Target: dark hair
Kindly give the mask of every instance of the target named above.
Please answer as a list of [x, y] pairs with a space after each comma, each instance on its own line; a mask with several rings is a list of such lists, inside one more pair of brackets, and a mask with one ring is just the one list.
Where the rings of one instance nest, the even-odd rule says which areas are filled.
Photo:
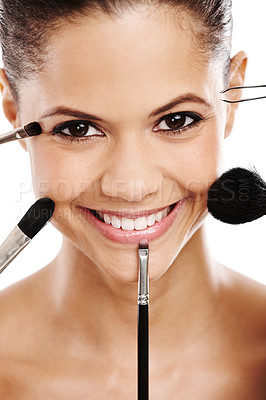
[[194, 17], [193, 29], [195, 33], [195, 38], [201, 42], [203, 51], [211, 53], [216, 57], [226, 57], [225, 75], [227, 75], [230, 61], [232, 27], [231, 0], [0, 0], [0, 35], [4, 65], [15, 99], [19, 102], [18, 83], [23, 79], [27, 79], [31, 75], [40, 70], [44, 64], [46, 46], [50, 36], [59, 28], [64, 20], [74, 23], [77, 18], [98, 11], [111, 15], [118, 15], [125, 9], [137, 7], [144, 4], [177, 7], [181, 7]]

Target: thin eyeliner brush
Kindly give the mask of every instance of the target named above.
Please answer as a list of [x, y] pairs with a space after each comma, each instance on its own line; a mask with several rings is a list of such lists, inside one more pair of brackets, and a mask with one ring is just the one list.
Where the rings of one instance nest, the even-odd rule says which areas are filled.
[[145, 240], [141, 240], [139, 244], [138, 254], [139, 258], [139, 268], [138, 291], [138, 400], [149, 400], [149, 284], [148, 269], [149, 251], [148, 242]]

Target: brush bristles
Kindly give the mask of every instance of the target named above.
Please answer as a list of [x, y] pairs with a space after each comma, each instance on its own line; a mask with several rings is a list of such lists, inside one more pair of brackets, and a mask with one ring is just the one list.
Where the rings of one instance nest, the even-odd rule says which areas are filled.
[[39, 123], [36, 122], [32, 122], [25, 126], [24, 125], [24, 130], [26, 131], [29, 136], [36, 136], [41, 134], [42, 133], [42, 129]]
[[18, 224], [18, 226], [25, 235], [31, 239], [40, 231], [51, 218], [53, 214], [55, 206], [54, 202], [48, 198], [42, 198], [37, 201], [32, 205]]
[[146, 239], [142, 239], [139, 243], [139, 249], [149, 249], [148, 241]]
[[213, 216], [215, 218], [223, 222], [234, 224], [240, 224], [253, 221], [261, 217], [266, 214], [266, 184], [255, 169], [253, 171], [242, 168], [233, 168], [222, 175], [210, 188], [208, 194], [208, 200], [207, 204], [209, 211]]

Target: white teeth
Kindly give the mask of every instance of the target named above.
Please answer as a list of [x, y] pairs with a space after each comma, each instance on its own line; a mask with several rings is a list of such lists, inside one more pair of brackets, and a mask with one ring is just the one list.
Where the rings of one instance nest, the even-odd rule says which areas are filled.
[[112, 216], [111, 222], [112, 226], [116, 228], [120, 228], [121, 226], [121, 220], [115, 216]]
[[146, 229], [147, 227], [147, 218], [145, 217], [140, 217], [142, 218], [135, 219], [134, 226], [135, 224], [135, 230], [139, 230]]
[[147, 225], [150, 226], [154, 225], [155, 221], [155, 214], [151, 214], [153, 215], [149, 215], [147, 218]]
[[166, 209], [162, 210], [162, 218], [165, 218], [168, 214], [168, 212], [170, 209], [168, 206]]
[[133, 219], [123, 218], [122, 219], [122, 229], [125, 230], [134, 230], [134, 221]]
[[155, 223], [160, 221], [167, 216], [170, 212], [170, 207], [166, 207], [165, 209], [155, 214], [153, 214], [134, 219], [124, 218], [120, 218], [116, 216], [112, 216], [98, 212], [96, 212], [97, 217], [98, 217], [107, 224], [111, 224], [113, 227], [118, 229], [121, 228], [126, 231], [141, 230], [146, 229], [146, 228], [154, 225]]
[[155, 217], [156, 221], [160, 222], [162, 219], [162, 211], [161, 211], [157, 213]]
[[111, 218], [108, 216], [110, 215], [104, 214], [104, 221], [106, 224], [110, 224], [111, 222]]

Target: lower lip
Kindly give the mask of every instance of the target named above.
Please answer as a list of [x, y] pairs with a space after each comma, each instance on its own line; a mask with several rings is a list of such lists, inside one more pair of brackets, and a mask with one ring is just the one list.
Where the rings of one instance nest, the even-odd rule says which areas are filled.
[[153, 226], [147, 228], [139, 231], [135, 230], [131, 231], [126, 231], [121, 229], [115, 228], [111, 225], [107, 225], [96, 218], [87, 208], [81, 207], [79, 208], [84, 212], [86, 218], [92, 225], [96, 227], [99, 232], [105, 237], [115, 242], [126, 244], [137, 244], [142, 239], [146, 239], [149, 241], [155, 240], [166, 232], [173, 223], [176, 218], [180, 213], [185, 203], [187, 198], [184, 198], [176, 204], [174, 208], [167, 217], [163, 218], [160, 222], [156, 222]]

